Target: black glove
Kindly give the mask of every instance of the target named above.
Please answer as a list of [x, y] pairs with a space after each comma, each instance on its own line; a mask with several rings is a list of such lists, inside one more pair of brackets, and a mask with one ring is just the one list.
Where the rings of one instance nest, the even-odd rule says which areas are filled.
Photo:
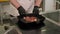
[[35, 15], [39, 15], [39, 7], [38, 6], [34, 6], [33, 13]]
[[18, 8], [17, 9], [20, 15], [26, 14], [25, 13], [25, 9], [21, 6]]

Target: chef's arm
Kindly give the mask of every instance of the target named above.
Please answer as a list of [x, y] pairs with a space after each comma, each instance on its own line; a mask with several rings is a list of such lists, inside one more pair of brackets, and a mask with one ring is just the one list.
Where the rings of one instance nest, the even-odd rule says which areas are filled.
[[42, 0], [35, 0], [35, 6], [41, 7], [40, 6], [42, 2]]
[[25, 10], [20, 4], [20, 2], [19, 4], [17, 0], [10, 0], [10, 3], [17, 9], [19, 14], [21, 15], [25, 14], [26, 11]]
[[20, 4], [16, 1], [18, 0], [10, 0], [10, 3], [16, 8], [20, 7]]

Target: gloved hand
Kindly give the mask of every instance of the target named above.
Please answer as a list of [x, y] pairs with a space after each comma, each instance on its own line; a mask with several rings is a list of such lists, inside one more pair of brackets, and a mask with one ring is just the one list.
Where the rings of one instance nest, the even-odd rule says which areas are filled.
[[26, 14], [25, 13], [25, 9], [21, 6], [18, 8], [17, 9], [20, 15]]
[[39, 15], [39, 7], [38, 6], [34, 6], [33, 13], [35, 15]]

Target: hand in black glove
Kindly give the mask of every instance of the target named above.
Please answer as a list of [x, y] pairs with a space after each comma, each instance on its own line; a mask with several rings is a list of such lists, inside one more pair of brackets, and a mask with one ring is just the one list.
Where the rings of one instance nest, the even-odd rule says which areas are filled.
[[25, 9], [21, 6], [18, 8], [17, 9], [20, 15], [26, 14], [25, 13]]
[[38, 6], [34, 6], [33, 13], [35, 15], [39, 15], [39, 7]]

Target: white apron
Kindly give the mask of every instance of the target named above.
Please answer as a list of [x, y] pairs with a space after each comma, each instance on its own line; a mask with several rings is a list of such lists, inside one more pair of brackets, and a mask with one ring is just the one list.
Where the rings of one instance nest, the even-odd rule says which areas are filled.
[[34, 6], [34, 0], [17, 0], [20, 4], [26, 11], [26, 13], [32, 13]]

